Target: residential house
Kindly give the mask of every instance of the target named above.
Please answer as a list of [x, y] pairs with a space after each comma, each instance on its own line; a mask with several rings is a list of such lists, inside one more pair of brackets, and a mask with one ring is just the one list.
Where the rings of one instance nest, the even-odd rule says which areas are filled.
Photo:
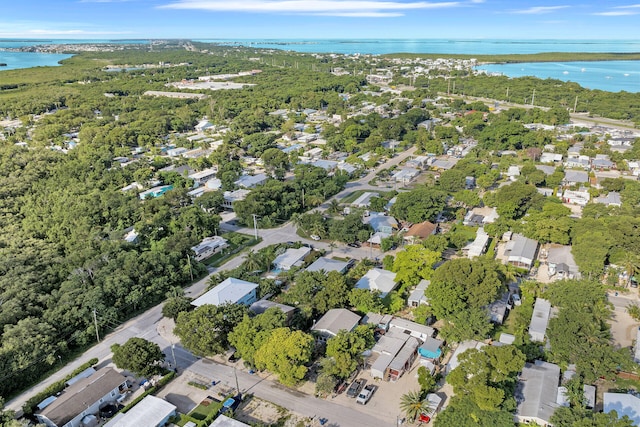
[[197, 187], [204, 184], [208, 181], [216, 177], [217, 170], [213, 168], [208, 168], [198, 172], [193, 173], [187, 176], [194, 181], [194, 186]]
[[298, 267], [302, 265], [305, 258], [311, 251], [310, 247], [302, 246], [299, 248], [288, 248], [284, 253], [277, 256], [273, 263], [276, 269], [280, 271], [289, 271], [294, 267]]
[[37, 421], [49, 427], [84, 427], [84, 421], [95, 420], [95, 415], [99, 413], [100, 408], [110, 403], [116, 403], [117, 399], [129, 388], [126, 378], [112, 368], [105, 368], [97, 371], [88, 377], [80, 379], [68, 387], [57, 397], [35, 414]]
[[310, 165], [321, 168], [327, 171], [328, 172], [333, 172], [338, 166], [339, 162], [330, 160], [329, 160], [320, 159], [309, 162]]
[[325, 257], [320, 257], [305, 269], [309, 272], [320, 271], [327, 273], [334, 271], [344, 274], [349, 268], [351, 264], [348, 262], [338, 260]]
[[608, 155], [604, 154], [596, 154], [595, 158], [591, 160], [591, 164], [593, 169], [600, 170], [605, 170], [614, 169], [616, 165], [613, 161], [611, 161]]
[[203, 132], [206, 130], [215, 130], [215, 126], [208, 121], [203, 119], [204, 120], [199, 121], [199, 123], [195, 125], [195, 130], [198, 132]]
[[559, 406], [557, 402], [558, 394], [558, 388], [560, 376], [560, 367], [554, 364], [537, 360], [533, 364], [526, 363], [519, 378], [516, 390], [516, 401], [518, 402], [515, 414], [514, 420], [519, 423], [525, 424], [536, 423], [540, 426], [551, 426], [550, 421], [552, 415]]
[[565, 160], [564, 165], [567, 168], [580, 168], [585, 170], [589, 170], [591, 165], [590, 158], [584, 155], [568, 155], [567, 159]]
[[190, 303], [196, 307], [208, 304], [219, 306], [230, 303], [233, 304], [243, 304], [249, 306], [257, 300], [257, 290], [259, 285], [255, 283], [246, 281], [240, 279], [229, 277], [219, 284]]
[[462, 249], [466, 256], [470, 259], [480, 256], [486, 251], [490, 238], [490, 236], [485, 232], [483, 227], [479, 227], [476, 231], [476, 236], [475, 240], [467, 245]]
[[507, 315], [509, 310], [512, 308], [510, 302], [510, 295], [507, 291], [507, 293], [503, 294], [501, 298], [493, 302], [487, 306], [485, 308], [489, 316], [491, 322], [498, 325], [502, 325]]
[[516, 181], [520, 175], [520, 166], [514, 165], [510, 166], [509, 167], [506, 174], [510, 181]]
[[540, 163], [547, 163], [558, 164], [562, 162], [563, 158], [562, 154], [556, 153], [543, 152], [541, 155], [540, 160], [539, 158]]
[[439, 158], [434, 161], [431, 165], [433, 169], [443, 171], [452, 169], [457, 163], [459, 159], [455, 158]]
[[537, 298], [534, 305], [534, 309], [529, 327], [529, 334], [531, 341], [538, 342], [545, 342], [546, 331], [551, 313], [551, 303], [545, 299]]
[[368, 208], [370, 204], [372, 198], [376, 197], [380, 197], [380, 193], [370, 192], [364, 192], [353, 202], [350, 204], [354, 207], [361, 208]]
[[482, 226], [484, 223], [484, 216], [482, 215], [476, 214], [473, 210], [469, 210], [465, 215], [464, 219], [463, 220], [463, 225], [468, 226]]
[[551, 175], [555, 172], [556, 168], [554, 166], [546, 165], [536, 165], [535, 167], [536, 169], [541, 171], [547, 176]]
[[459, 356], [468, 350], [473, 349], [479, 350], [487, 344], [474, 340], [467, 340], [460, 343], [459, 344], [453, 353], [447, 364], [446, 373], [449, 374], [453, 370], [459, 365]]
[[396, 172], [392, 175], [393, 181], [400, 182], [404, 185], [411, 182], [415, 178], [420, 174], [420, 170], [406, 167]]
[[437, 225], [432, 223], [428, 221], [423, 221], [425, 222], [415, 224], [411, 226], [409, 230], [404, 234], [403, 239], [411, 243], [415, 243], [416, 241], [420, 241], [425, 239], [432, 235], [436, 234], [437, 230]]
[[228, 241], [220, 236], [213, 236], [205, 238], [202, 242], [195, 246], [191, 248], [195, 253], [195, 260], [200, 261], [210, 257], [220, 252], [224, 249], [228, 247]]
[[390, 235], [391, 234], [398, 229], [398, 223], [396, 219], [391, 216], [386, 215], [378, 213], [371, 213], [371, 215], [363, 219], [363, 222], [370, 225], [373, 228], [374, 232], [380, 232], [385, 233]]
[[[217, 416], [217, 417], [208, 427], [250, 427], [250, 425], [232, 418], [230, 418], [222, 414]], [[184, 427], [187, 427], [188, 422]], [[195, 427], [195, 423], [194, 426]]]
[[421, 169], [423, 169], [428, 166], [429, 158], [428, 156], [417, 156], [407, 161], [405, 165], [406, 166], [410, 168]]
[[576, 278], [580, 278], [580, 274], [578, 266], [575, 261], [571, 251], [571, 246], [551, 245], [547, 251], [547, 261], [549, 278], [555, 276], [559, 279], [569, 278], [571, 279]]
[[635, 426], [640, 426], [640, 397], [629, 393], [604, 393], [604, 407], [603, 412], [608, 413], [615, 410], [619, 419], [627, 415], [630, 418]]
[[171, 157], [176, 157], [188, 151], [188, 149], [184, 147], [179, 147], [175, 148], [167, 149], [166, 154]]
[[171, 417], [176, 415], [177, 407], [165, 400], [152, 395], [148, 395], [126, 413], [119, 413], [104, 425], [104, 427], [137, 427], [141, 426], [150, 427], [161, 427], [166, 425]]
[[577, 191], [571, 190], [564, 190], [562, 197], [563, 202], [577, 205], [581, 206], [585, 206], [589, 201], [591, 196], [589, 192], [585, 188], [581, 188]]
[[592, 385], [584, 384], [583, 385], [583, 394], [585, 407], [588, 409], [592, 409], [592, 411], [595, 407], [596, 401], [596, 387]]
[[417, 350], [420, 344], [420, 342], [415, 337], [408, 337], [404, 345], [391, 361], [388, 366], [387, 369], [388, 380], [396, 382], [405, 372], [409, 371], [413, 363], [417, 357]]
[[584, 171], [566, 170], [565, 172], [565, 176], [562, 183], [566, 186], [572, 186], [580, 184], [584, 184], [589, 182], [589, 177], [588, 173]]
[[380, 297], [383, 298], [396, 287], [398, 283], [395, 281], [396, 274], [390, 271], [378, 268], [373, 268], [366, 273], [356, 284], [356, 289], [367, 289], [371, 291], [380, 291]]
[[233, 210], [233, 204], [237, 201], [243, 200], [247, 197], [251, 190], [243, 189], [239, 189], [234, 191], [225, 191], [223, 194], [224, 199], [222, 207], [228, 210]]
[[249, 310], [256, 315], [263, 314], [267, 310], [274, 307], [279, 309], [285, 314], [286, 318], [286, 324], [289, 324], [294, 315], [298, 308], [278, 303], [264, 299], [251, 303]]
[[512, 234], [511, 239], [506, 243], [504, 253], [507, 263], [520, 267], [530, 269], [536, 259], [538, 250], [538, 242], [535, 240], [527, 238], [519, 234]]
[[359, 323], [361, 319], [361, 316], [349, 310], [342, 308], [338, 308], [327, 311], [312, 327], [311, 331], [318, 335], [321, 340], [326, 340], [336, 336], [342, 329], [348, 332], [352, 331]]
[[426, 290], [430, 284], [430, 280], [422, 279], [411, 293], [408, 299], [407, 303], [409, 307], [417, 307], [423, 304], [428, 304], [428, 299], [425, 294]]
[[397, 317], [393, 317], [389, 324], [389, 331], [398, 330], [396, 331], [409, 336], [417, 338], [423, 343], [427, 338], [434, 336], [435, 330], [428, 326], [411, 321], [401, 318]]
[[607, 192], [609, 193], [605, 196], [601, 196], [594, 199], [594, 203], [606, 204], [604, 205], [609, 206], [620, 207], [622, 202], [621, 203], [621, 198], [620, 193], [616, 192]]
[[253, 188], [259, 185], [263, 185], [268, 179], [268, 175], [261, 173], [256, 175], [244, 175], [239, 178], [234, 184], [240, 187], [247, 188]]

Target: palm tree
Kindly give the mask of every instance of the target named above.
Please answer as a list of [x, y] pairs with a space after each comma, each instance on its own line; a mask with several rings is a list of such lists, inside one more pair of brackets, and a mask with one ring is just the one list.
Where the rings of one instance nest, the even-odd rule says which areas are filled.
[[331, 199], [328, 206], [328, 211], [333, 214], [336, 214], [340, 212], [340, 204], [338, 200], [336, 199]]
[[263, 258], [261, 254], [252, 250], [247, 253], [244, 261], [244, 265], [245, 269], [249, 272], [261, 270], [263, 267], [264, 262]]
[[329, 243], [330, 253], [334, 252], [333, 251], [337, 246], [336, 242], [334, 241], [333, 241]]
[[401, 396], [400, 403], [400, 408], [405, 414], [408, 419], [412, 422], [422, 413], [426, 412], [430, 410], [430, 404], [427, 400], [422, 398], [421, 392], [418, 390], [416, 391], [410, 391]]
[[627, 251], [624, 255], [623, 262], [623, 266], [627, 274], [627, 281], [626, 286], [629, 286], [633, 277], [640, 269], [640, 262], [639, 258], [636, 254]]

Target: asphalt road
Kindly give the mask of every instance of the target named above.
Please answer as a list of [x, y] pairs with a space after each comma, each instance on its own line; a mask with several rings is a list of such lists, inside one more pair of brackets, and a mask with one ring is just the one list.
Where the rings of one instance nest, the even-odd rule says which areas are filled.
[[[158, 333], [158, 324], [162, 318], [161, 310], [162, 304], [150, 309], [120, 326], [113, 332], [103, 337], [100, 342], [88, 350], [81, 356], [67, 364], [54, 374], [6, 403], [6, 409], [19, 412], [24, 404], [30, 397], [43, 390], [53, 383], [62, 379], [92, 358], [97, 358], [101, 364], [107, 363], [111, 357], [110, 347], [115, 343], [124, 344], [130, 337], [141, 337], [157, 343], [167, 356], [167, 360], [172, 360], [171, 355], [172, 346], [170, 342]], [[380, 255], [379, 250], [367, 248], [352, 248], [342, 245], [338, 248], [331, 249], [328, 242], [319, 242], [300, 238], [297, 234], [294, 226], [289, 222], [280, 227], [271, 229], [257, 230], [262, 240], [253, 250], [257, 250], [272, 244], [290, 241], [302, 241], [312, 244], [316, 247], [334, 251], [333, 255], [361, 259], [367, 257], [375, 257]], [[357, 181], [350, 182], [347, 188], [333, 198], [340, 199], [355, 191], [363, 189], [381, 189], [367, 184], [380, 169], [387, 168], [400, 163], [415, 152], [415, 146], [408, 150], [399, 154]], [[208, 275], [195, 283], [185, 290], [186, 295], [194, 298], [202, 294], [206, 288], [209, 277], [217, 271], [237, 268], [244, 261], [244, 254], [232, 259], [219, 268], [210, 270]], [[174, 343], [173, 352], [176, 356], [179, 368], [185, 368], [192, 365], [197, 359], [181, 347], [178, 343]], [[249, 234], [253, 234], [253, 229], [240, 229], [239, 231]], [[325, 203], [318, 209], [323, 210], [329, 205]], [[238, 228], [221, 225], [221, 228], [234, 229]]]
[[233, 367], [218, 364], [209, 360], [201, 360], [192, 365], [189, 370], [200, 376], [213, 380], [220, 380], [226, 385], [232, 388], [236, 387], [236, 374], [239, 387], [242, 394], [250, 393], [262, 399], [279, 405], [304, 416], [329, 419], [325, 426], [334, 427], [342, 426], [347, 427], [359, 426], [376, 427], [386, 427], [393, 426], [396, 421], [395, 415], [378, 413], [374, 416], [367, 412], [369, 406], [362, 406], [362, 410], [358, 410], [336, 404], [329, 401], [317, 398], [286, 387], [268, 378], [263, 378], [257, 375], [252, 375], [241, 370], [235, 370], [235, 376]]

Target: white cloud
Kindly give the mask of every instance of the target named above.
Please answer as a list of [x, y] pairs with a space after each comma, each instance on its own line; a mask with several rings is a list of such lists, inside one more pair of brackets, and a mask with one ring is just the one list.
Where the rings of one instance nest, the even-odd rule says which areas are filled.
[[640, 4], [635, 4], [631, 5], [626, 5], [614, 7], [614, 9], [623, 9], [636, 8], [640, 8]]
[[601, 12], [595, 13], [592, 15], [601, 16], [627, 16], [636, 15], [640, 12], [629, 10], [617, 10], [615, 11]]
[[[320, 16], [357, 17], [392, 17], [403, 16], [403, 11], [422, 9], [446, 8], [460, 6], [464, 3], [458, 1], [442, 2], [436, 2], [416, 1], [412, 2], [367, 0], [244, 0], [235, 1], [214, 0], [177, 0], [176, 2], [158, 7], [169, 9], [184, 9], [223, 12], [298, 14]], [[474, 0], [475, 3], [484, 0]]]
[[516, 10], [511, 11], [508, 13], [517, 14], [545, 14], [568, 8], [570, 6], [561, 5], [563, 6], [539, 6], [531, 7], [526, 9]]

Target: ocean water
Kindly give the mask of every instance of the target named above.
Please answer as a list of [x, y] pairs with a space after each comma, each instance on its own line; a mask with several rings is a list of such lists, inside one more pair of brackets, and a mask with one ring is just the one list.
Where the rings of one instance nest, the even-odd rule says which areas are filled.
[[483, 55], [504, 54], [519, 54], [549, 52], [640, 52], [640, 39], [636, 40], [555, 40], [533, 39], [529, 40], [483, 39], [472, 40], [464, 39], [387, 39], [383, 40], [369, 39], [328, 39], [324, 40], [284, 39], [246, 39], [242, 40], [222, 39], [209, 39], [197, 41], [228, 45], [289, 50], [300, 52], [315, 53], [367, 54], [412, 53], [457, 54]]
[[[248, 39], [242, 40], [220, 39], [205, 39], [197, 41], [227, 45], [288, 50], [309, 53], [372, 54], [404, 53], [467, 54], [471, 55], [518, 54], [549, 52], [613, 52], [617, 53], [640, 52], [640, 40], [520, 40], [492, 39], [472, 40], [440, 39], [387, 39], [383, 40], [365, 39], [328, 39], [324, 40], [286, 39]], [[601, 61], [595, 62], [541, 63], [490, 65], [481, 68], [491, 72], [499, 72], [512, 77], [530, 75], [542, 78], [553, 78], [566, 81], [574, 81], [587, 88], [616, 92], [624, 90], [630, 92], [640, 92], [640, 61]], [[0, 39], [0, 63], [7, 63], [8, 67], [0, 67], [0, 70], [23, 68], [46, 65], [55, 65], [69, 55], [1, 51], [2, 47], [16, 47], [40, 44], [113, 43], [148, 43], [148, 40], [30, 40]]]
[[35, 40], [13, 39], [0, 39], [0, 63], [4, 63], [8, 65], [0, 67], [0, 71], [7, 70], [29, 68], [41, 66], [55, 66], [60, 65], [59, 61], [66, 59], [72, 56], [67, 54], [55, 54], [32, 52], [17, 52], [1, 50], [4, 48], [15, 48], [46, 44], [73, 44], [96, 43], [128, 44], [141, 43], [149, 43], [145, 40], [85, 40], [63, 39], [41, 39]]
[[481, 65], [478, 69], [502, 74], [511, 77], [534, 76], [543, 79], [549, 78], [575, 82], [586, 88], [614, 92], [625, 91], [635, 93], [640, 92], [640, 61], [596, 61], [592, 62], [561, 62], [539, 63], [493, 64]]

